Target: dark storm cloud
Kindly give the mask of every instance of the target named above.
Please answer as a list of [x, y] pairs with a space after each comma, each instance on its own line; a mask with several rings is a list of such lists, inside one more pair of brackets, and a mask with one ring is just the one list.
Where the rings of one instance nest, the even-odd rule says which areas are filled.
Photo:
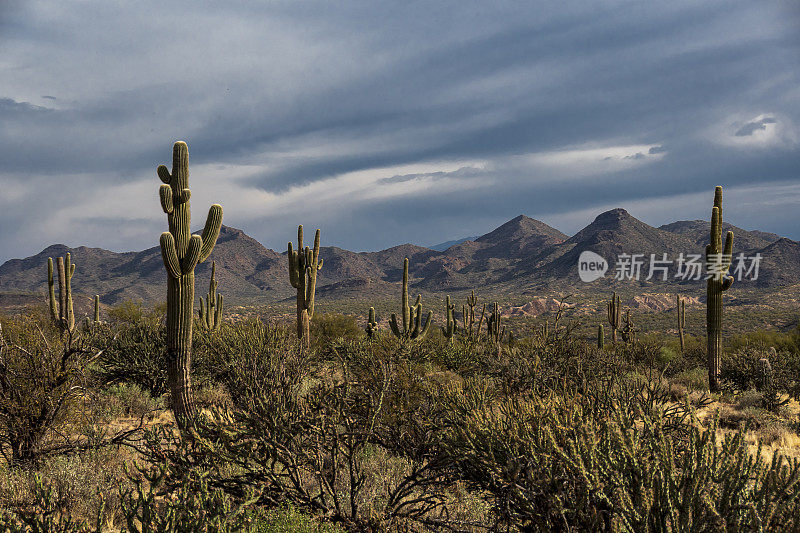
[[745, 124], [735, 132], [735, 136], [749, 136], [753, 135], [757, 131], [762, 130], [766, 130], [768, 124], [774, 124], [778, 121], [771, 117], [766, 117], [759, 120], [749, 122]]
[[[57, 3], [16, 7], [0, 15], [4, 59], [0, 71], [0, 186], [7, 186], [7, 200], [0, 199], [0, 259], [34, 253], [51, 240], [133, 249], [152, 245], [146, 233], [162, 221], [155, 200], [155, 165], [169, 162], [172, 140], [188, 141], [193, 164], [245, 165], [248, 170], [234, 180], [221, 176], [217, 186], [286, 197], [298, 188], [332, 181], [331, 192], [343, 175], [375, 170], [376, 178], [363, 184], [374, 196], [348, 195], [333, 203], [311, 195], [303, 222], [324, 225], [331, 243], [356, 249], [378, 248], [410, 240], [433, 242], [479, 233], [518, 214], [556, 218], [602, 206], [674, 198], [677, 194], [705, 192], [720, 183], [727, 187], [796, 182], [798, 153], [798, 18], [783, 5], [744, 2], [610, 3], [482, 3], [444, 2], [417, 4], [351, 1], [222, 6], [145, 3], [124, 7], [111, 3], [90, 2], [66, 8]], [[260, 211], [248, 199], [227, 198], [225, 223], [242, 227], [270, 246], [282, 246], [287, 228], [297, 223], [272, 204]], [[588, 162], [551, 164], [527, 155], [605, 148], [609, 151]], [[754, 224], [763, 219], [763, 229], [800, 238], [795, 225], [761, 217], [755, 208]], [[56, 230], [42, 221], [41, 190], [50, 190], [50, 210], [61, 213]], [[125, 221], [127, 245], [109, 231], [116, 216]], [[104, 195], [152, 194], [143, 198], [111, 199], [112, 213], [103, 212]], [[707, 215], [676, 204], [675, 217], [699, 218]], [[66, 221], [80, 219], [81, 236], [71, 236]]]

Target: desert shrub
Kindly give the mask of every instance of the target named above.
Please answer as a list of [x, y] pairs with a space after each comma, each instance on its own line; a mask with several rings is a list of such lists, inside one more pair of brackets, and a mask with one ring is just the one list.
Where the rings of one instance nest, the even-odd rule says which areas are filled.
[[364, 336], [364, 331], [358, 326], [355, 315], [347, 315], [336, 313], [325, 313], [323, 314], [315, 314], [314, 318], [311, 322], [311, 333], [315, 343], [319, 345], [323, 345], [329, 341], [338, 338], [354, 339]]
[[[199, 423], [194, 445], [171, 448], [157, 443], [148, 454], [154, 461], [166, 459], [173, 480], [185, 479], [185, 473], [195, 468], [210, 472], [209, 487], [221, 488], [237, 499], [249, 489], [260, 495], [255, 504], [273, 509], [291, 505], [354, 530], [384, 530], [388, 528], [425, 524], [435, 527], [448, 523], [445, 492], [451, 483], [442, 455], [437, 452], [444, 407], [431, 396], [436, 384], [425, 379], [426, 363], [405, 358], [407, 348], [388, 338], [374, 342], [341, 340], [333, 343], [325, 359], [316, 361], [286, 333], [253, 321], [220, 333], [210, 346], [220, 360], [234, 361], [220, 377], [230, 388], [234, 408]], [[312, 379], [309, 369], [320, 364]]]
[[151, 393], [134, 384], [126, 383], [118, 383], [101, 390], [93, 392], [94, 396], [95, 410], [98, 417], [108, 423], [120, 418], [140, 418], [154, 412], [165, 408], [162, 397], [153, 397]]
[[772, 385], [776, 391], [782, 391], [800, 398], [800, 356], [791, 351], [776, 352], [757, 345], [749, 345], [730, 352], [725, 353], [721, 370], [721, 377], [730, 383], [736, 390], [743, 391], [759, 387], [760, 372], [759, 359], [766, 358], [769, 362], [773, 372]]
[[24, 316], [0, 325], [0, 452], [11, 464], [30, 465], [42, 456], [57, 453], [72, 446], [68, 438], [57, 429], [66, 423], [66, 415], [84, 393], [86, 384], [85, 368], [95, 357], [93, 337], [68, 334], [60, 335], [51, 326], [43, 325], [34, 318]]
[[124, 323], [135, 324], [141, 321], [145, 315], [145, 311], [142, 303], [131, 300], [124, 300], [124, 301], [112, 307], [108, 311], [108, 315], [111, 320]]
[[166, 329], [158, 322], [151, 320], [143, 320], [139, 320], [116, 327], [106, 326], [104, 330], [109, 339], [107, 346], [97, 362], [97, 374], [102, 383], [109, 385], [120, 383], [134, 384], [149, 392], [154, 397], [158, 397], [169, 391], [167, 369]]
[[498, 524], [526, 530], [558, 529], [624, 531], [695, 529], [699, 530], [716, 529], [723, 524], [734, 530], [791, 529], [799, 526], [800, 494], [795, 487], [800, 480], [800, 459], [788, 461], [777, 453], [771, 463], [765, 463], [760, 453], [751, 456], [742, 431], [719, 439], [715, 424], [702, 430], [695, 420], [682, 424], [679, 432], [663, 409], [631, 411], [613, 409], [600, 418], [590, 413], [578, 402], [560, 397], [523, 399], [506, 398], [492, 401], [479, 389], [458, 391], [450, 400], [452, 416], [445, 449], [458, 463], [460, 474], [476, 489], [485, 492], [492, 502]]

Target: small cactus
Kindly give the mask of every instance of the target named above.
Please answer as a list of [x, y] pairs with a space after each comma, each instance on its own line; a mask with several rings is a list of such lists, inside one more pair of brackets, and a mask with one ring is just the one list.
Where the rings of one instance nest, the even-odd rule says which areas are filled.
[[625, 318], [625, 322], [623, 327], [620, 332], [623, 341], [628, 344], [632, 344], [636, 342], [636, 334], [639, 330], [635, 327], [632, 320], [631, 315], [630, 309], [626, 309]]
[[762, 392], [762, 404], [765, 409], [769, 411], [774, 412], [790, 401], [791, 397], [782, 398], [774, 382], [774, 372], [769, 359], [777, 360], [777, 353], [774, 347], [771, 347], [769, 351], [769, 357], [764, 357], [759, 360], [757, 366], [757, 389]]
[[215, 262], [212, 262], [211, 278], [207, 295], [205, 301], [200, 296], [199, 307], [199, 314], [200, 324], [208, 330], [213, 331], [218, 330], [222, 322], [223, 300], [223, 295], [217, 292], [217, 283], [215, 277]]
[[421, 295], [418, 295], [414, 305], [409, 305], [408, 285], [409, 259], [405, 257], [403, 271], [401, 300], [402, 322], [402, 330], [397, 320], [397, 315], [393, 313], [390, 320], [390, 326], [392, 331], [395, 336], [402, 340], [420, 340], [426, 336], [432, 323], [432, 311], [428, 311], [424, 326], [422, 324], [422, 312]]
[[290, 283], [297, 290], [296, 309], [297, 317], [296, 321], [298, 337], [306, 348], [310, 345], [310, 320], [313, 319], [314, 309], [317, 272], [322, 269], [323, 261], [319, 256], [320, 242], [320, 229], [316, 230], [313, 250], [303, 246], [303, 225], [298, 225], [298, 247], [295, 251], [291, 242], [288, 243], [288, 262]]
[[612, 296], [611, 302], [608, 303], [607, 308], [608, 321], [611, 327], [612, 339], [612, 343], [615, 344], [617, 337], [617, 331], [621, 329], [621, 308], [619, 296], [614, 292]]
[[680, 295], [676, 295], [676, 299], [678, 319], [678, 330], [679, 334], [681, 354], [685, 349], [685, 335], [684, 331], [685, 325], [685, 307], [686, 303], [685, 300], [680, 297]]
[[369, 309], [367, 325], [366, 324], [365, 330], [367, 335], [370, 339], [374, 338], [377, 331], [377, 327], [378, 325], [375, 316], [375, 311], [374, 307], [370, 307]]
[[452, 342], [453, 338], [458, 330], [458, 325], [455, 318], [455, 304], [452, 304], [449, 294], [446, 298], [445, 314], [446, 316], [446, 326], [441, 327], [441, 331], [445, 337]]
[[71, 285], [71, 280], [75, 271], [75, 264], [71, 262], [71, 255], [68, 251], [65, 258], [58, 257], [56, 261], [59, 290], [59, 295], [58, 302], [56, 301], [53, 262], [52, 258], [48, 258], [48, 277], [49, 299], [49, 308], [52, 321], [57, 325], [62, 332], [69, 332], [73, 331], [75, 323]]
[[600, 324], [599, 326], [598, 324], [597, 339], [597, 345], [598, 349], [603, 350], [604, 348], [604, 329], [602, 324]]

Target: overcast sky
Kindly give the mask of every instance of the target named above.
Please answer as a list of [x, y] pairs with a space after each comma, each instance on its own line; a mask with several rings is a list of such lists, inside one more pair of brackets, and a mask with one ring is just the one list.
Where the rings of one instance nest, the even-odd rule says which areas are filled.
[[709, 219], [714, 185], [724, 185], [726, 221], [800, 239], [800, 10], [795, 2], [710, 1], [684, 2], [465, 2], [207, 2], [0, 1], [0, 260], [31, 255], [52, 243], [97, 246], [123, 251], [155, 246], [167, 222], [158, 204], [156, 165], [171, 162], [172, 142], [183, 139], [189, 144], [194, 227], [201, 227], [210, 203], [222, 203], [225, 221], [281, 252], [300, 224], [322, 228], [323, 244], [370, 251], [406, 242], [429, 244], [486, 232], [521, 213], [537, 218], [571, 235], [604, 210], [621, 206], [651, 225], [682, 219]]

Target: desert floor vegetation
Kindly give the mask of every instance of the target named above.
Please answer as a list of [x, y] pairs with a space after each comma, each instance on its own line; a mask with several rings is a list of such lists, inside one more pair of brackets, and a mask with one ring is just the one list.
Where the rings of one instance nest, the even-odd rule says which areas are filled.
[[[793, 531], [800, 527], [800, 388], [800, 331], [752, 331], [725, 338], [719, 392], [709, 394], [704, 339], [688, 336], [683, 353], [675, 334], [644, 333], [633, 344], [607, 339], [602, 350], [576, 317], [514, 330], [513, 320], [499, 343], [485, 334], [431, 330], [420, 340], [398, 338], [382, 327], [368, 337], [359, 318], [321, 311], [311, 323], [308, 347], [291, 322], [270, 325], [256, 318], [224, 321], [217, 329], [198, 329], [194, 334], [192, 376], [198, 420], [189, 433], [178, 431], [170, 408], [163, 309], [126, 305], [104, 322], [64, 332], [41, 309], [3, 318], [0, 376], [1, 526], [10, 531], [468, 531], [606, 530], [610, 531], [747, 530]], [[769, 380], [763, 378], [764, 359], [770, 363]]]

